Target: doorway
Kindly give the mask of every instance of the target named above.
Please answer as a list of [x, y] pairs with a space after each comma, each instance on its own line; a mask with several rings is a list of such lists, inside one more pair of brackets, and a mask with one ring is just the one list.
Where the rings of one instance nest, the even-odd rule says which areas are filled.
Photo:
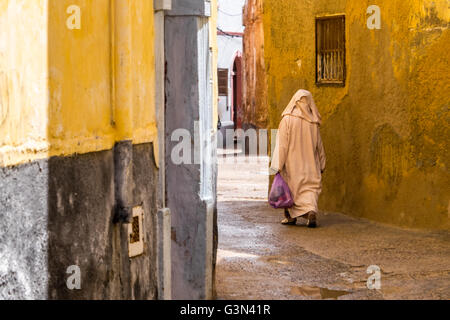
[[242, 114], [243, 116], [242, 107], [242, 53], [238, 52], [235, 57], [233, 65], [232, 88], [232, 117], [234, 125], [234, 130], [242, 128]]

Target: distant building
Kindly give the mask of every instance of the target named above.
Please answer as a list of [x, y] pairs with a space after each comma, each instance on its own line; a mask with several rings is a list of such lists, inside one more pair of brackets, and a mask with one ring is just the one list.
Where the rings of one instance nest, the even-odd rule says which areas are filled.
[[218, 68], [219, 98], [218, 110], [221, 123], [223, 129], [228, 128], [233, 129], [242, 127], [242, 94], [243, 86], [242, 63], [242, 40], [244, 28], [242, 24], [242, 11], [245, 0], [219, 0], [218, 6]]
[[312, 92], [323, 118], [322, 133], [328, 160], [320, 206], [325, 210], [336, 211], [398, 225], [420, 228], [450, 229], [450, 156], [450, 120], [450, 10], [447, 0], [424, 0], [410, 1], [396, 0], [371, 2], [356, 0], [337, 1], [321, 0], [310, 1], [288, 0], [247, 0], [245, 10], [244, 58], [245, 62], [244, 122], [256, 127], [277, 128], [281, 117], [281, 113], [297, 89], [303, 88]]

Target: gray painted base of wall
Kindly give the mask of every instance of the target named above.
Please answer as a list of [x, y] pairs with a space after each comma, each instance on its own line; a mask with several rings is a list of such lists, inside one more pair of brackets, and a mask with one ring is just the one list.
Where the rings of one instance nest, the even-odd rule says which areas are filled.
[[48, 222], [48, 161], [38, 161], [18, 167], [0, 169], [0, 299], [47, 299], [47, 292], [48, 274], [47, 270], [48, 234], [47, 228]]
[[[0, 168], [0, 299], [157, 299], [156, 230], [156, 190], [158, 175], [154, 160], [152, 144], [133, 145], [132, 182], [132, 205], [142, 205], [145, 211], [144, 222], [145, 245], [144, 254], [132, 259], [128, 259], [128, 224], [112, 224], [115, 203], [114, 184], [114, 150], [67, 157], [55, 157], [15, 167]], [[69, 275], [66, 271], [70, 265], [79, 265], [81, 272], [81, 290], [69, 290], [66, 284]]]
[[[204, 25], [204, 17], [196, 16], [195, 8], [191, 11], [187, 9], [196, 1], [186, 2], [176, 0], [173, 4], [174, 10], [169, 12], [165, 19], [166, 75], [165, 87], [166, 101], [165, 125], [166, 131], [165, 149], [166, 169], [166, 205], [171, 210], [172, 228], [171, 232], [172, 240], [172, 299], [210, 299], [213, 295], [213, 268], [215, 253], [214, 233], [218, 231], [214, 224], [216, 219], [215, 210], [215, 195], [216, 173], [213, 168], [209, 168], [212, 179], [211, 194], [213, 199], [204, 199], [200, 197], [202, 182], [202, 167], [197, 164], [174, 164], [171, 158], [171, 150], [179, 143], [171, 140], [171, 133], [178, 129], [187, 129], [195, 139], [195, 122], [199, 121], [206, 125], [207, 121], [201, 115], [201, 107], [202, 99], [200, 87], [205, 84], [201, 82], [202, 77], [199, 73], [199, 62], [206, 47], [202, 47], [203, 40], [200, 35], [199, 28]], [[196, 142], [192, 140], [193, 151], [196, 147], [205, 149], [205, 145], [196, 146]], [[215, 138], [208, 143], [215, 146], [216, 142]], [[205, 3], [198, 1], [196, 5]], [[214, 156], [211, 163], [215, 163]]]

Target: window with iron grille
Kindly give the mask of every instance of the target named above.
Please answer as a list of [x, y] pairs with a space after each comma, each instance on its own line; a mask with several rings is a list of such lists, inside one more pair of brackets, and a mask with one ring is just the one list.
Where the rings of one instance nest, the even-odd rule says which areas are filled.
[[334, 16], [330, 17], [324, 17], [316, 18], [316, 83], [319, 85], [345, 85], [346, 71], [346, 67], [345, 63], [346, 59], [345, 38], [345, 16]]
[[228, 69], [218, 69], [218, 79], [219, 95], [222, 96], [227, 96], [228, 94]]

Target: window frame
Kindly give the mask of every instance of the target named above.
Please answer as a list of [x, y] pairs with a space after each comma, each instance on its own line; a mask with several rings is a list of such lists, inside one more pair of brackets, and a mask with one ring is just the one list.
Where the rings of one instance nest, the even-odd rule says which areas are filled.
[[[345, 14], [338, 14], [334, 15], [316, 16], [315, 19], [315, 80], [316, 86], [321, 87], [345, 87], [347, 82], [347, 60], [346, 62], [347, 54], [347, 40], [346, 33], [347, 29], [346, 22], [346, 18]], [[343, 53], [343, 80], [335, 81], [329, 81], [323, 82], [323, 80], [319, 80], [318, 63], [319, 58], [318, 27], [319, 22], [326, 20], [331, 20], [333, 19], [342, 19], [343, 23], [343, 42], [344, 46]]]
[[[230, 70], [227, 68], [219, 68], [217, 69], [218, 77], [218, 93], [219, 97], [224, 97], [222, 96], [228, 97], [230, 92], [229, 88], [229, 84]], [[221, 72], [225, 73], [226, 71], [226, 94], [221, 93], [221, 88], [224, 86], [221, 86], [221, 78], [220, 74]]]

